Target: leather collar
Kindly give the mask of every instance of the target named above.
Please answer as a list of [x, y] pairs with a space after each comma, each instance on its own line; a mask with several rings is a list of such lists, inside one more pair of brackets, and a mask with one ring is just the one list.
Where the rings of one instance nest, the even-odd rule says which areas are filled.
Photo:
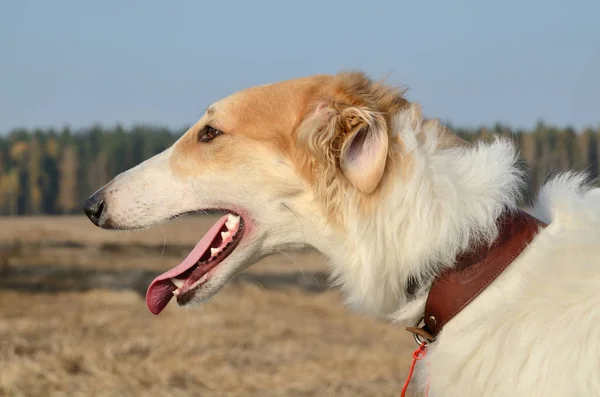
[[445, 269], [435, 277], [427, 299], [423, 320], [424, 324], [421, 328], [407, 327], [408, 331], [414, 334], [418, 343], [423, 342], [423, 338], [430, 342], [434, 341], [444, 325], [466, 306], [501, 274], [527, 246], [533, 239], [540, 229], [547, 225], [523, 211], [520, 210], [503, 215], [498, 221], [499, 233], [497, 239], [490, 245], [479, 245], [458, 256], [454, 267]]

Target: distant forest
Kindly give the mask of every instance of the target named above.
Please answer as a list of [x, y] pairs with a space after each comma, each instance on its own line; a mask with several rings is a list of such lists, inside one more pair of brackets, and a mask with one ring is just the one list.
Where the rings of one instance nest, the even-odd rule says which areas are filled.
[[[17, 130], [0, 137], [0, 215], [72, 214], [80, 212], [81, 205], [89, 195], [119, 173], [162, 151], [173, 143], [184, 131], [173, 131], [163, 128], [140, 126], [125, 129], [121, 127], [107, 128], [95, 126], [74, 132], [69, 129]], [[497, 134], [510, 137], [519, 144], [523, 166], [528, 173], [530, 186], [528, 195], [534, 194], [548, 176], [568, 168], [587, 171], [592, 178], [599, 176], [600, 129], [588, 129], [576, 132], [573, 128], [560, 129], [540, 123], [531, 131], [514, 130], [499, 124], [492, 128], [464, 129], [450, 127], [466, 140], [488, 139]]]

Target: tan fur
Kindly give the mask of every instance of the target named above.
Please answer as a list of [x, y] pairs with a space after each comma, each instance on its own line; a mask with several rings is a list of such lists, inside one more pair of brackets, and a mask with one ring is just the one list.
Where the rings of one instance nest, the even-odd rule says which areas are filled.
[[[293, 166], [297, 173], [314, 191], [314, 195], [321, 203], [325, 218], [340, 225], [344, 223], [340, 200], [346, 197], [355, 200], [360, 211], [369, 212], [390, 188], [387, 183], [396, 169], [400, 169], [403, 175], [409, 175], [411, 164], [410, 156], [402, 154], [403, 143], [399, 138], [390, 136], [392, 116], [409, 105], [402, 95], [402, 91], [371, 80], [359, 72], [343, 72], [333, 76], [319, 75], [253, 87], [238, 92], [213, 104], [206, 113], [175, 145], [171, 166], [180, 177], [205, 172], [217, 172], [225, 167], [242, 167], [263, 150], [273, 150]], [[387, 136], [385, 142], [385, 155], [379, 156], [368, 173], [345, 168], [341, 158], [350, 141], [361, 129], [366, 127], [384, 129]], [[207, 124], [222, 131], [224, 135], [208, 143], [198, 142], [198, 135]], [[459, 144], [452, 133], [440, 135], [444, 144]], [[434, 121], [429, 121], [422, 126], [442, 131]]]

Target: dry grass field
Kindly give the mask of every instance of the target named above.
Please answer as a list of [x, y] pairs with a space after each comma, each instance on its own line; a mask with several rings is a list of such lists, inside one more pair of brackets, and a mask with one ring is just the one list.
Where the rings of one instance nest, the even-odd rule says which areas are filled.
[[231, 283], [216, 297], [201, 307], [179, 309], [173, 303], [159, 316], [150, 315], [140, 291], [129, 289], [88, 288], [81, 291], [45, 292], [44, 281], [31, 276], [31, 283], [20, 289], [11, 288], [11, 275], [15, 270], [57, 268], [116, 271], [138, 269], [158, 273], [178, 263], [209, 227], [214, 218], [194, 217], [179, 219], [161, 227], [139, 232], [109, 232], [98, 229], [82, 217], [29, 217], [25, 218], [0, 218], [0, 278], [4, 278], [0, 295], [0, 396], [387, 396], [399, 395], [415, 344], [403, 329], [352, 313], [343, 305], [339, 292], [332, 290], [316, 293], [290, 285], [274, 288], [260, 284], [258, 274], [281, 274], [303, 272], [306, 276], [325, 269], [322, 257], [314, 252], [268, 258], [247, 271], [241, 282]]

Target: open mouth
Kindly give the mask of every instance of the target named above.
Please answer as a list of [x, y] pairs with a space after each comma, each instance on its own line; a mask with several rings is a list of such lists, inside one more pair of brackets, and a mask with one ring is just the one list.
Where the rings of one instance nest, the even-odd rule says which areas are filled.
[[220, 218], [211, 228], [188, 255], [179, 265], [155, 278], [147, 289], [146, 302], [149, 309], [155, 315], [159, 314], [167, 305], [174, 295], [179, 305], [184, 305], [192, 300], [198, 290], [209, 281], [217, 266], [231, 254], [241, 239], [244, 229], [243, 219], [239, 215], [232, 213], [228, 213]]

